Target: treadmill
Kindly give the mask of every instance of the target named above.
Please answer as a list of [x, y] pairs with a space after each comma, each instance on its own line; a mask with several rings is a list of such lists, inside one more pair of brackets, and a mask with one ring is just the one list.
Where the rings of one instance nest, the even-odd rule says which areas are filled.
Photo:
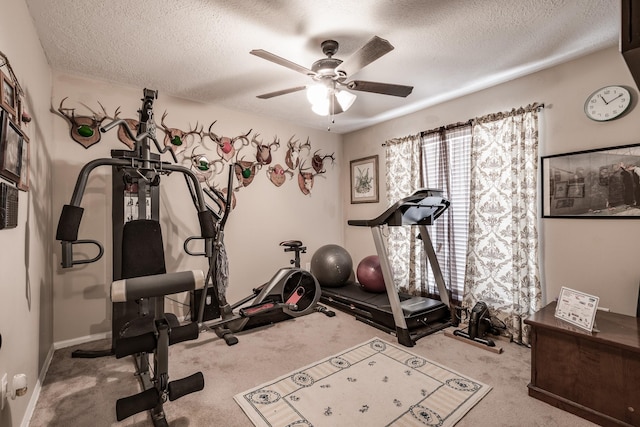
[[[371, 229], [385, 284], [386, 292], [378, 294], [365, 291], [358, 283], [350, 282], [343, 286], [333, 288], [323, 287], [321, 300], [326, 304], [354, 315], [357, 319], [396, 336], [399, 343], [411, 348], [418, 339], [451, 325], [450, 299], [429, 233], [426, 226], [431, 225], [449, 207], [450, 202], [443, 197], [443, 191], [435, 189], [419, 189], [411, 195], [400, 200], [391, 206], [376, 218], [369, 220], [348, 220], [348, 224], [353, 226], [370, 227]], [[430, 263], [440, 296], [440, 300], [399, 293], [395, 287], [393, 273], [382, 233], [383, 228], [404, 225], [417, 226], [424, 247], [426, 258]]]

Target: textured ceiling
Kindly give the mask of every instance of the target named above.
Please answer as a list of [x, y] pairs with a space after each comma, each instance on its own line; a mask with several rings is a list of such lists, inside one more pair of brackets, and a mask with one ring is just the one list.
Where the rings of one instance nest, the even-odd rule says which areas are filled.
[[312, 128], [327, 129], [327, 118], [312, 114], [303, 91], [264, 100], [255, 97], [260, 94], [310, 83], [309, 77], [249, 54], [251, 49], [263, 49], [307, 68], [316, 60], [324, 57], [319, 45], [323, 40], [333, 39], [341, 43], [336, 58], [346, 59], [375, 35], [387, 40], [396, 48], [349, 78], [414, 86], [413, 93], [406, 98], [359, 92], [354, 106], [347, 112], [337, 115], [330, 131], [340, 133], [352, 131], [509, 80], [618, 43], [620, 24], [619, 0], [266, 0], [26, 0], [49, 63], [56, 70], [143, 88], [157, 89], [160, 93], [215, 104], [254, 114], [286, 120]]

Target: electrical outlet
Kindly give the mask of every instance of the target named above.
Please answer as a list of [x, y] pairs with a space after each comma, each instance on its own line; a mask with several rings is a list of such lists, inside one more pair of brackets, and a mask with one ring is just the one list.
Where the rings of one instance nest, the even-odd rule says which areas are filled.
[[7, 400], [8, 394], [8, 384], [7, 375], [8, 374], [4, 373], [0, 381], [0, 410], [4, 410], [5, 401]]

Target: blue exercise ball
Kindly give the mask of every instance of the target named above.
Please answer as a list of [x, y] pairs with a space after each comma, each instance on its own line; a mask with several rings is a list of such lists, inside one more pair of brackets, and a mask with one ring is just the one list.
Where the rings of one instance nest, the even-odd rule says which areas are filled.
[[311, 261], [311, 272], [316, 278], [322, 287], [341, 287], [347, 283], [352, 274], [353, 268], [352, 258], [346, 250], [339, 245], [329, 244], [321, 247], [313, 254]]

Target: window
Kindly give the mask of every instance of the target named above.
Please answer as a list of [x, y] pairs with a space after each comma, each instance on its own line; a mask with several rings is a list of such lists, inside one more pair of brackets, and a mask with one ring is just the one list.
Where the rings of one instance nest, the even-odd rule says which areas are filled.
[[[460, 302], [463, 297], [468, 233], [471, 151], [472, 131], [471, 124], [466, 123], [422, 133], [421, 150], [422, 187], [436, 188], [444, 190], [444, 197], [450, 201], [450, 207], [430, 228], [431, 236], [445, 282], [450, 289], [452, 300]], [[428, 262], [423, 264], [421, 269], [427, 273], [426, 294], [437, 294], [437, 288]]]

